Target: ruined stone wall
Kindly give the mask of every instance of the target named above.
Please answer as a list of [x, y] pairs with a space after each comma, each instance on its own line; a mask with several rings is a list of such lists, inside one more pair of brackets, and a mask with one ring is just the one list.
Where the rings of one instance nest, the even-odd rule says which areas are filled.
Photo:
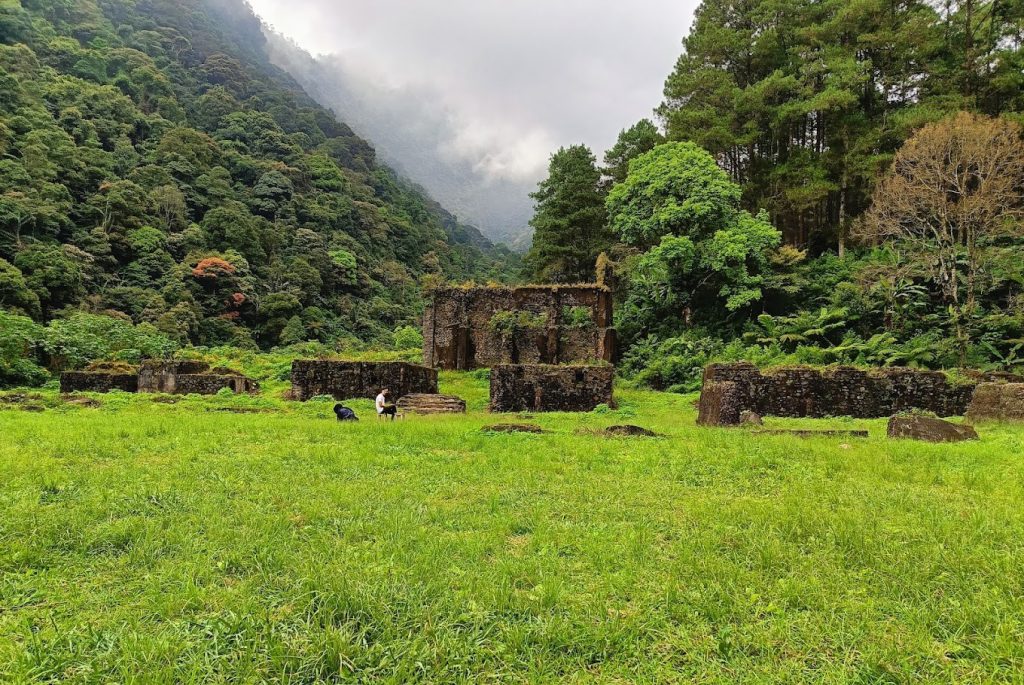
[[174, 394], [178, 393], [177, 383], [179, 376], [204, 374], [209, 372], [210, 366], [204, 362], [194, 361], [147, 361], [142, 364], [139, 373], [139, 392]]
[[348, 399], [373, 398], [385, 387], [390, 388], [394, 400], [408, 394], [438, 394], [438, 373], [436, 369], [402, 362], [354, 362], [319, 360], [295, 360], [292, 367], [293, 398], [304, 402], [316, 396], [329, 395], [340, 401]]
[[60, 383], [61, 393], [84, 392], [106, 393], [116, 390], [133, 393], [138, 391], [138, 375], [133, 373], [66, 372], [61, 374]]
[[[442, 288], [432, 292], [424, 318], [424, 363], [433, 367], [465, 370], [505, 364], [560, 364], [585, 362], [595, 360], [614, 361], [616, 340], [613, 325], [612, 292], [599, 284], [577, 286], [534, 286], [516, 287]], [[547, 318], [544, 327], [520, 329], [506, 335], [492, 329], [491, 320], [498, 312], [526, 312]], [[565, 308], [581, 307], [590, 310], [592, 325], [578, 327], [565, 325], [562, 320]]]
[[224, 388], [228, 388], [239, 394], [256, 392], [260, 389], [257, 383], [242, 375], [224, 372], [212, 371], [207, 363], [196, 361], [151, 361], [143, 363], [138, 376], [138, 391], [144, 393], [215, 395]]
[[780, 369], [762, 374], [753, 364], [711, 364], [705, 371], [698, 423], [705, 425], [736, 425], [739, 412], [747, 410], [766, 416], [822, 418], [832, 416], [848, 416], [858, 418], [880, 418], [915, 409], [932, 412], [939, 416], [959, 416], [966, 412], [976, 386], [972, 383], [952, 384], [943, 373], [895, 368], [866, 371], [850, 367], [819, 370], [803, 367]]
[[986, 383], [978, 386], [975, 392], [967, 414], [967, 419], [972, 422], [981, 421], [1006, 421], [1019, 422], [1024, 421], [1024, 383]]
[[727, 381], [706, 381], [702, 388], [699, 407], [698, 425], [720, 425], [724, 426], [739, 425], [745, 404], [749, 404], [738, 383]]
[[237, 394], [244, 394], [257, 392], [260, 386], [245, 376], [235, 375], [203, 374], [184, 374], [176, 377], [175, 394], [187, 394], [214, 395], [223, 389], [230, 389]]
[[614, 368], [610, 366], [499, 365], [492, 368], [490, 385], [491, 411], [500, 413], [529, 411], [546, 412], [562, 411], [569, 412], [588, 412], [602, 404], [614, 406], [613, 388]]

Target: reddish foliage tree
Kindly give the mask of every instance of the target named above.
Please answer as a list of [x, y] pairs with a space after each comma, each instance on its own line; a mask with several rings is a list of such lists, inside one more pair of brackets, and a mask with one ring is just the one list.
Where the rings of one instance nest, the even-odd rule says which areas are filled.
[[873, 206], [856, 229], [867, 243], [891, 241], [902, 247], [907, 260], [915, 261], [929, 272], [951, 314], [960, 349], [961, 364], [965, 364], [970, 337], [969, 324], [979, 311], [979, 298], [992, 250], [1002, 240], [1024, 238], [1024, 144], [1019, 123], [963, 112], [921, 128], [896, 155], [891, 172], [876, 188]]
[[236, 270], [234, 266], [222, 259], [214, 257], [209, 257], [200, 261], [193, 270], [193, 276], [200, 279], [217, 279], [221, 277], [234, 274]]

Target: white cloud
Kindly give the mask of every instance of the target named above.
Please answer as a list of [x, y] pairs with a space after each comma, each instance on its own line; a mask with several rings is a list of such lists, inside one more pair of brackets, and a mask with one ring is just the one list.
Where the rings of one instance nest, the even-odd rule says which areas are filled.
[[620, 129], [647, 115], [660, 102], [662, 85], [680, 51], [681, 40], [689, 28], [696, 0], [391, 0], [249, 0], [266, 22], [313, 53], [335, 55], [351, 74], [360, 74], [383, 89], [420, 89], [434, 98], [430, 105], [448, 111], [460, 129], [451, 149], [471, 156], [491, 173], [506, 173], [514, 177], [543, 168], [553, 147], [580, 142], [591, 144], [598, 153], [611, 144]]
[[[530, 212], [526, 194], [544, 175], [550, 154], [560, 146], [586, 142], [600, 158], [622, 129], [651, 114], [661, 100], [663, 84], [681, 50], [681, 41], [691, 25], [695, 0], [343, 0], [249, 0], [267, 24], [338, 70], [338, 82], [325, 87], [361, 101], [341, 104], [339, 93], [331, 92], [332, 105], [365, 135], [389, 158], [444, 201], [450, 201], [430, 174], [415, 171], [425, 167], [422, 150], [412, 151], [414, 134], [438, 159], [474, 169], [482, 185], [511, 184], [510, 191], [520, 194], [517, 214]], [[458, 200], [473, 205], [473, 189], [465, 189]], [[503, 224], [526, 223], [518, 215]], [[494, 187], [484, 201], [493, 203]]]

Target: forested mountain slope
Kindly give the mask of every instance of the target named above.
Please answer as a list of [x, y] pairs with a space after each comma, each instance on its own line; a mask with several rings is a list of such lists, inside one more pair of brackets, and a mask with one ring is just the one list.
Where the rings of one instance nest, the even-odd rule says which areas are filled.
[[434, 100], [435, 94], [411, 88], [383, 88], [366, 74], [336, 55], [313, 56], [293, 42], [268, 29], [268, 50], [272, 61], [297, 79], [309, 95], [336, 113], [362, 135], [371, 140], [382, 158], [409, 177], [423, 184], [434, 197], [465, 220], [480, 226], [486, 236], [516, 247], [528, 247], [531, 232], [528, 223], [533, 210], [533, 202], [529, 196], [539, 179], [510, 179], [489, 174], [479, 158], [454, 155], [449, 152], [460, 127], [446, 110], [424, 104]]
[[421, 283], [431, 280], [500, 277], [507, 255], [375, 160], [374, 150], [267, 61], [261, 25], [243, 0], [0, 0], [0, 307], [46, 321], [72, 309], [118, 313], [152, 325], [179, 342], [269, 345], [350, 335], [369, 340], [413, 319], [419, 309]]

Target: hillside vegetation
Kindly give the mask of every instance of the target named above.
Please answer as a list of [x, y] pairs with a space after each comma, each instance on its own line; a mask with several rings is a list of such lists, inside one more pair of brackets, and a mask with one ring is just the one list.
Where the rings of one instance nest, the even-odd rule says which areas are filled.
[[656, 118], [627, 126], [603, 158], [579, 144], [554, 152], [547, 177], [535, 195], [534, 240], [524, 262], [533, 277], [573, 283], [603, 251], [611, 256], [618, 278], [618, 323], [626, 373], [659, 388], [697, 389], [703, 364], [715, 359], [747, 359], [761, 363], [848, 364], [1020, 370], [1024, 362], [1024, 152], [1024, 3], [995, 0], [902, 1], [846, 0], [702, 0], [683, 42], [683, 53], [668, 78]]
[[259, 22], [242, 0], [63, 0], [56, 2], [0, 0], [0, 309], [42, 322], [79, 310], [108, 314], [147, 326], [175, 344], [229, 344], [245, 347], [341, 338], [378, 339], [414, 319], [421, 308], [421, 285], [437, 279], [500, 278], [505, 254], [376, 161], [373, 148], [308, 97], [285, 73], [269, 65]]

